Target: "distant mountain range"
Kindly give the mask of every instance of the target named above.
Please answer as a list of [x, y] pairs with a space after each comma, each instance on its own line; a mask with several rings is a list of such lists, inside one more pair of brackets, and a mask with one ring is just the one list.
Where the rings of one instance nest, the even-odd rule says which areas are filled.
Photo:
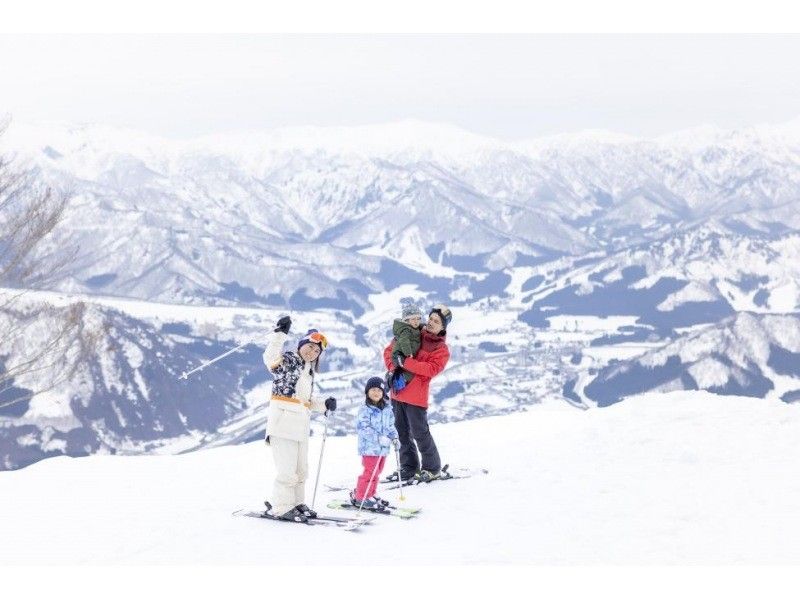
[[647, 141], [598, 131], [510, 144], [482, 138], [454, 128], [413, 122], [348, 129], [296, 129], [261, 135], [226, 136], [178, 142], [105, 127], [11, 126], [1, 146], [41, 169], [42, 177], [75, 194], [67, 217], [53, 243], [80, 245], [81, 255], [58, 288], [65, 291], [94, 291], [149, 300], [202, 303], [230, 302], [310, 308], [334, 307], [348, 311], [364, 310], [368, 293], [419, 280], [428, 292], [452, 290], [448, 282], [458, 273], [497, 272], [514, 265], [530, 265], [561, 256], [619, 249], [669, 237], [678, 231], [713, 223], [720, 230], [758, 237], [800, 230], [800, 213], [795, 206], [800, 190], [800, 120], [781, 126], [727, 132], [704, 128]]

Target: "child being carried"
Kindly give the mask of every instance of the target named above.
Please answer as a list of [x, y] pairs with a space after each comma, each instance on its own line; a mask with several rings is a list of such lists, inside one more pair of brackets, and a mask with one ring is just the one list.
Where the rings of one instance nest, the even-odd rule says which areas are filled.
[[392, 374], [387, 375], [387, 381], [395, 393], [402, 391], [413, 378], [414, 374], [402, 368], [403, 360], [408, 357], [413, 357], [418, 352], [421, 342], [420, 336], [422, 321], [422, 311], [411, 297], [405, 297], [400, 300], [401, 304], [401, 319], [394, 319], [393, 326], [394, 343], [392, 353], [392, 362], [397, 366]]

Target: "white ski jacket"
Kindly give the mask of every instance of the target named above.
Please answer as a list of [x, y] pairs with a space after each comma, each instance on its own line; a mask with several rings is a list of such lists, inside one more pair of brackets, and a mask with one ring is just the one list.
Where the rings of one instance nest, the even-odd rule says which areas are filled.
[[288, 334], [278, 331], [271, 336], [263, 356], [263, 361], [274, 377], [271, 399], [269, 405], [265, 439], [268, 444], [271, 436], [302, 442], [308, 439], [310, 432], [310, 413], [311, 409], [325, 413], [324, 400], [313, 397], [313, 364], [305, 362], [296, 351], [282, 352]]

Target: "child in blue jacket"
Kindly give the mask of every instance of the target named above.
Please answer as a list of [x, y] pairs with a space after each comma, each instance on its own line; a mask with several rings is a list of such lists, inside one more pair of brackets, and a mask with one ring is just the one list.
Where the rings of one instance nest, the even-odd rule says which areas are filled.
[[391, 446], [399, 447], [398, 434], [394, 424], [394, 415], [389, 403], [385, 380], [379, 377], [371, 377], [365, 387], [365, 404], [360, 408], [357, 419], [358, 451], [362, 457], [363, 473], [358, 477], [357, 486], [350, 494], [351, 503], [357, 506], [363, 504], [364, 509], [383, 510], [389, 503], [376, 496], [377, 485]]

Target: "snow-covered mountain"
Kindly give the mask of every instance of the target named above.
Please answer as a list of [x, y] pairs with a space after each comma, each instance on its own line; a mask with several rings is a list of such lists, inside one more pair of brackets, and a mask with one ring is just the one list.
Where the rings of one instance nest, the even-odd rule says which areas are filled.
[[[176, 377], [199, 362], [234, 346], [228, 342], [194, 336], [186, 325], [165, 325], [160, 328], [116, 310], [78, 301], [39, 316], [35, 327], [29, 327], [10, 344], [5, 342], [0, 362], [9, 370], [21, 372], [0, 386], [0, 469], [13, 469], [27, 465], [44, 457], [66, 454], [76, 456], [98, 453], [145, 453], [173, 439], [213, 432], [247, 407], [246, 393], [267, 380], [267, 373], [261, 364], [261, 349], [249, 344], [226, 366], [180, 382]], [[49, 330], [65, 330], [64, 321], [71, 318], [76, 321], [55, 342]], [[31, 362], [30, 367], [19, 366]]]
[[522, 320], [535, 327], [547, 327], [549, 318], [560, 315], [637, 315], [637, 329], [628, 331], [640, 338], [675, 335], [680, 329], [699, 324], [716, 322], [738, 311], [769, 313], [792, 313], [800, 310], [800, 265], [800, 235], [791, 233], [767, 239], [728, 232], [716, 225], [707, 226], [678, 233], [660, 241], [641, 244], [614, 252], [596, 252], [582, 256], [561, 258], [533, 269], [531, 277], [522, 285], [523, 303], [530, 303], [530, 308], [521, 315]]
[[576, 385], [574, 381], [569, 382], [569, 390], [598, 405], [606, 406], [622, 400], [627, 396], [643, 392], [700, 389], [723, 395], [737, 395], [792, 402], [800, 400], [800, 318], [796, 315], [765, 315], [742, 312], [722, 322], [682, 336], [662, 347], [648, 351], [638, 358], [610, 364], [596, 372], [583, 377]]
[[262, 135], [217, 136], [187, 141], [170, 141], [134, 132], [94, 126], [11, 126], [0, 147], [39, 167], [45, 179], [76, 194], [54, 243], [81, 246], [81, 255], [59, 285], [60, 291], [93, 291], [152, 300], [202, 303], [240, 301], [302, 309], [324, 305], [355, 312], [364, 308], [368, 292], [387, 290], [413, 277], [423, 281], [429, 292], [453, 290], [446, 283], [458, 272], [482, 272], [541, 261], [562, 254], [578, 255], [592, 250], [623, 247], [667, 237], [676, 230], [712, 221], [722, 228], [750, 235], [800, 230], [800, 216], [794, 205], [800, 190], [800, 134], [796, 123], [728, 132], [702, 129], [651, 140], [594, 132], [514, 143], [486, 139], [449, 127], [409, 122], [374, 127], [284, 130]]
[[[791, 326], [771, 328], [768, 356], [740, 338], [741, 321], [764, 338], [766, 322], [781, 317], [792, 323], [799, 305], [800, 203], [800, 122], [735, 131], [701, 128], [652, 140], [596, 131], [514, 143], [483, 138], [452, 127], [409, 122], [373, 127], [287, 130], [176, 141], [103, 126], [13, 125], [0, 139], [0, 150], [33, 167], [44, 180], [73, 194], [65, 217], [43, 252], [78, 246], [78, 256], [54, 286], [33, 296], [63, 307], [82, 303], [81, 332], [92, 339], [92, 349], [65, 385], [19, 378], [3, 391], [8, 397], [53, 385], [53, 389], [0, 410], [0, 466], [11, 469], [54, 454], [172, 452], [252, 440], [262, 435], [269, 382], [260, 360], [265, 334], [281, 312], [289, 311], [300, 320], [296, 333], [317, 325], [332, 338], [320, 389], [344, 400], [332, 433], [347, 433], [366, 378], [382, 374], [381, 353], [401, 296], [412, 295], [426, 306], [443, 300], [454, 308], [450, 365], [432, 384], [431, 420], [441, 422], [508, 413], [537, 403], [567, 402], [580, 408], [608, 405], [636, 391], [684, 388], [794, 399], [794, 369], [785, 365], [793, 356]], [[245, 350], [181, 384], [176, 374], [243, 342]], [[1, 367], [11, 366], [47, 337], [43, 332], [0, 352]], [[74, 335], [66, 345], [65, 354], [87, 344]], [[64, 378], [70, 367], [66, 360], [51, 375]]]

